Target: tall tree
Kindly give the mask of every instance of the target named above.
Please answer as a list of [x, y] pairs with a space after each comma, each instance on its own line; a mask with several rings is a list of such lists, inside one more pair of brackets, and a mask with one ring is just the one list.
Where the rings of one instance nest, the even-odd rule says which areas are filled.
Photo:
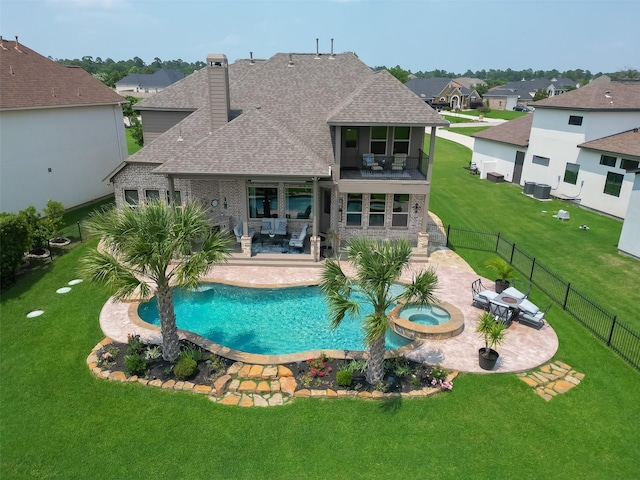
[[190, 202], [180, 208], [158, 200], [133, 208], [114, 209], [95, 214], [89, 221], [89, 230], [102, 238], [102, 247], [90, 253], [83, 261], [82, 271], [94, 281], [102, 283], [110, 287], [116, 299], [121, 300], [131, 295], [137, 290], [145, 297], [155, 294], [157, 298], [163, 345], [163, 359], [175, 363], [179, 353], [179, 344], [173, 300], [170, 285], [181, 285], [195, 289], [200, 278], [211, 266], [225, 261], [230, 247], [230, 237], [224, 232], [212, 233], [203, 207], [199, 204]]
[[534, 101], [542, 100], [543, 99], [548, 98], [548, 94], [545, 88], [541, 88], [537, 90], [534, 95], [533, 100]]
[[367, 303], [373, 306], [374, 311], [364, 318], [363, 326], [368, 353], [366, 372], [366, 381], [374, 385], [383, 379], [384, 369], [385, 335], [390, 326], [386, 311], [391, 305], [399, 300], [410, 301], [422, 304], [429, 304], [436, 301], [434, 293], [438, 282], [436, 274], [430, 269], [424, 270], [416, 274], [411, 284], [405, 285], [399, 295], [390, 287], [398, 282], [404, 268], [408, 266], [411, 255], [411, 244], [405, 239], [394, 241], [384, 241], [360, 237], [349, 240], [347, 245], [348, 259], [356, 269], [355, 277], [349, 277], [344, 273], [338, 260], [327, 259], [324, 267], [320, 287], [328, 299], [331, 325], [336, 329], [346, 316], [359, 315], [361, 303]]

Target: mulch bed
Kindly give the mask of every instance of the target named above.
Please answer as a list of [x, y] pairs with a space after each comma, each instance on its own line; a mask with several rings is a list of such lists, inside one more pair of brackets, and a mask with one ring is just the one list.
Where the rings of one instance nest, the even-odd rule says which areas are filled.
[[[354, 363], [350, 360], [323, 358], [283, 364], [293, 373], [297, 383], [297, 390], [305, 389], [328, 390], [353, 390], [360, 392], [379, 390], [389, 393], [406, 393], [432, 386], [433, 380], [445, 379], [447, 372], [437, 366], [426, 365], [402, 358], [386, 360], [385, 365], [387, 370], [384, 377], [384, 385], [371, 385], [366, 381], [364, 372], [355, 367], [364, 368], [364, 362]], [[181, 340], [181, 350], [199, 350], [202, 356], [197, 362], [196, 373], [185, 380], [193, 383], [212, 386], [215, 380], [226, 373], [228, 368], [237, 361], [212, 354], [187, 341]], [[154, 359], [147, 359], [145, 370], [137, 375], [151, 381], [158, 379], [164, 382], [170, 380], [178, 380], [173, 372], [174, 364], [166, 361], [160, 356]], [[125, 358], [129, 351], [129, 344], [113, 342], [97, 352], [100, 365], [100, 357], [107, 352], [114, 353], [107, 363], [102, 361], [101, 368], [113, 371], [120, 371], [127, 373]], [[338, 385], [336, 378], [339, 371], [349, 366], [353, 368], [351, 386]], [[141, 355], [154, 346], [144, 344]]]

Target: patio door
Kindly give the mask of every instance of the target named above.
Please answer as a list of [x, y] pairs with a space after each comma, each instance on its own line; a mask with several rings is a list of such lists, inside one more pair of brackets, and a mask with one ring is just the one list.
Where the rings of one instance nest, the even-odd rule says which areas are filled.
[[523, 166], [525, 154], [525, 152], [517, 151], [516, 154], [514, 168], [512, 178], [512, 184], [520, 184]]

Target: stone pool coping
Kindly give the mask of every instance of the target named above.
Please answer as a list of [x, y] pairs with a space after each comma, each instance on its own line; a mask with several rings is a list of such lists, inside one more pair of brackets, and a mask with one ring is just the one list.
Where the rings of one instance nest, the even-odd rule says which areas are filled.
[[436, 325], [425, 325], [416, 323], [399, 316], [401, 310], [412, 303], [399, 303], [389, 314], [389, 319], [393, 329], [396, 333], [406, 338], [411, 338], [418, 340], [432, 339], [434, 340], [450, 338], [459, 334], [464, 330], [464, 317], [462, 311], [449, 302], [443, 302], [435, 303], [434, 305], [442, 308], [448, 312], [450, 316], [450, 320], [442, 324]]

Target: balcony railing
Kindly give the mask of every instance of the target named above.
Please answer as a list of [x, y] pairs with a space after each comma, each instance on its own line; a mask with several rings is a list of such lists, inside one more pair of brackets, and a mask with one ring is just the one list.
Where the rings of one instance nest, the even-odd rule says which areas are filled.
[[404, 168], [400, 169], [392, 167], [394, 163], [394, 156], [379, 155], [375, 154], [375, 162], [376, 168], [372, 168], [364, 165], [362, 156], [357, 156], [343, 157], [341, 160], [340, 179], [393, 180], [426, 180], [429, 164], [429, 156], [419, 149], [419, 156], [407, 156]]

